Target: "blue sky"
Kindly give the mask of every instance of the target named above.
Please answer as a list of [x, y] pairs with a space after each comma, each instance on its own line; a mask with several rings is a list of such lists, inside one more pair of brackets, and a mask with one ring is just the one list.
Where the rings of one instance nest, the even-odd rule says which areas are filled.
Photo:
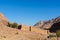
[[0, 0], [0, 12], [2, 12], [7, 18], [10, 22], [16, 22], [20, 24], [33, 25], [39, 21], [42, 20], [48, 20], [53, 18], [57, 18], [55, 17], [60, 16], [60, 0]]

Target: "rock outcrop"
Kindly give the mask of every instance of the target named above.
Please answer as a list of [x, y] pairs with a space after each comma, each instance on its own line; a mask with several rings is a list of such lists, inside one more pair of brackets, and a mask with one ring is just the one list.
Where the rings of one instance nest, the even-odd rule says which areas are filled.
[[35, 24], [34, 26], [35, 26], [39, 27], [43, 29], [47, 29], [51, 27], [54, 23], [60, 22], [60, 16], [59, 16], [56, 18], [51, 20], [45, 21], [41, 21]]
[[2, 13], [0, 13], [0, 24], [3, 23], [4, 25], [8, 25], [8, 21]]

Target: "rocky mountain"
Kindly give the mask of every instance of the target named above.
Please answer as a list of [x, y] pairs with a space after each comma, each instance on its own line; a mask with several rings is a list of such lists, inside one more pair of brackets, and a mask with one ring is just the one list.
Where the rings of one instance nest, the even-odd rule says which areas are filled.
[[54, 23], [60, 22], [60, 16], [57, 16], [59, 17], [46, 21], [41, 21], [35, 24], [34, 26], [36, 26], [43, 29], [47, 29], [51, 27]]
[[54, 21], [56, 22], [60, 22], [60, 16], [57, 17], [57, 19], [56, 17]]

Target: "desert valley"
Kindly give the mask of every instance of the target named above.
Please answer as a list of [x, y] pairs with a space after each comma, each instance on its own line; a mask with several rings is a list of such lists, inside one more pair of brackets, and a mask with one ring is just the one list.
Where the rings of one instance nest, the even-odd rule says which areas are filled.
[[[12, 28], [9, 24], [10, 23], [6, 17], [1, 13], [0, 14], [0, 40], [57, 40], [56, 32], [54, 30], [60, 26], [60, 16], [56, 18], [46, 21], [40, 21], [35, 24], [36, 25], [30, 26], [29, 26], [22, 24], [17, 25], [17, 27], [16, 28]], [[57, 26], [58, 27], [55, 26], [56, 24]], [[58, 24], [59, 24], [59, 25], [58, 26]], [[53, 26], [54, 26], [54, 27], [53, 28]], [[56, 28], [55, 29], [55, 27], [56, 27]]]

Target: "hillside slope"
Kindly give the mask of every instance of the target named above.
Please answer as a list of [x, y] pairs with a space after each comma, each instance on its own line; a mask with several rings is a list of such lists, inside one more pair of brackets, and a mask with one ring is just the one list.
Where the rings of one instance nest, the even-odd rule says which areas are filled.
[[54, 23], [60, 22], [60, 16], [57, 16], [59, 17], [46, 21], [42, 21], [38, 22], [33, 26], [36, 26], [43, 29], [47, 29], [51, 27]]
[[12, 28], [10, 28], [2, 24], [0, 24], [0, 40], [40, 40], [41, 37], [42, 39], [42, 35], [38, 33], [28, 31], [24, 31]]

